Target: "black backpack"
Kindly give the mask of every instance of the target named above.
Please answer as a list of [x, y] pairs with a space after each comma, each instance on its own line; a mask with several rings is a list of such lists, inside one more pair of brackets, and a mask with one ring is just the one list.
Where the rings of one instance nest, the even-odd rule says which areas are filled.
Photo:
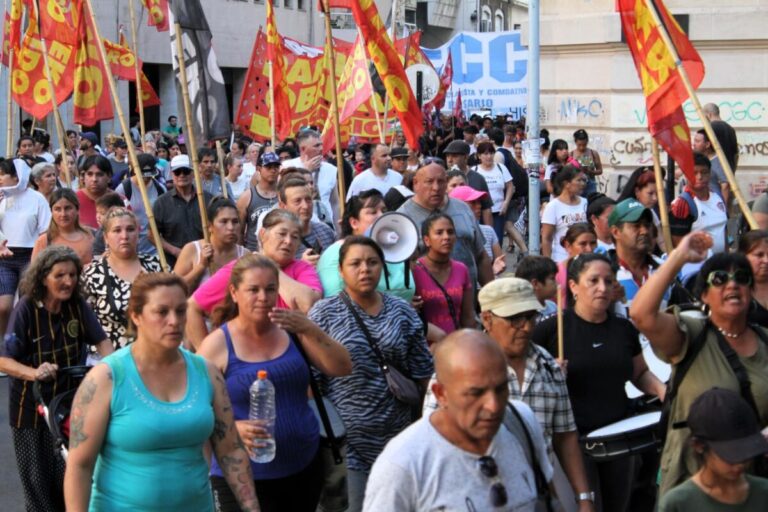
[[[121, 182], [123, 189], [125, 198], [129, 201], [131, 200], [132, 192], [132, 183], [130, 178], [126, 178]], [[161, 195], [167, 191], [164, 186], [156, 180], [152, 178], [152, 182], [159, 197]]]
[[527, 198], [529, 191], [528, 192], [529, 179], [526, 170], [522, 168], [514, 158], [512, 153], [507, 148], [500, 147], [496, 149], [504, 156], [505, 165], [509, 171], [512, 178], [515, 189], [512, 199]]

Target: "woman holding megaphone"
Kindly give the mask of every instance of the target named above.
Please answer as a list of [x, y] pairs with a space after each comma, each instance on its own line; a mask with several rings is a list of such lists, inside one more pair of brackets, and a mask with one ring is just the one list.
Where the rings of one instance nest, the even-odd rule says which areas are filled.
[[[370, 189], [350, 198], [346, 205], [341, 223], [342, 239], [329, 246], [321, 255], [316, 268], [321, 281], [325, 297], [330, 297], [338, 294], [345, 286], [339, 271], [339, 253], [345, 238], [355, 235], [367, 235], [371, 227], [386, 211], [386, 206], [382, 195], [377, 189]], [[378, 282], [377, 290], [395, 295], [409, 302], [413, 301], [415, 290], [414, 280], [409, 268], [403, 263], [384, 263], [385, 267]]]

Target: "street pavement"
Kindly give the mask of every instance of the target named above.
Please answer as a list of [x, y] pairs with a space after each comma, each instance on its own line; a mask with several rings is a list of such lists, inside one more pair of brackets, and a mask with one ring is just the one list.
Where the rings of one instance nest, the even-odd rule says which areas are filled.
[[2, 377], [0, 381], [0, 504], [0, 508], [5, 512], [24, 512], [24, 500], [17, 469], [8, 417], [8, 398], [9, 390], [7, 377]]

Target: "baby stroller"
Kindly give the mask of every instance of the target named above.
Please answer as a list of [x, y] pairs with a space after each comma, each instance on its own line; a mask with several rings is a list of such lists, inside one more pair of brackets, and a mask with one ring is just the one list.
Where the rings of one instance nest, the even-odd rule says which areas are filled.
[[[37, 406], [38, 413], [43, 417], [54, 439], [54, 443], [57, 447], [62, 458], [66, 462], [68, 453], [69, 433], [69, 423], [72, 404], [77, 388], [72, 389], [56, 395], [46, 404], [43, 397], [39, 380], [33, 383], [33, 391]], [[57, 370], [57, 377], [66, 377], [80, 382], [91, 368], [90, 366], [73, 366]]]

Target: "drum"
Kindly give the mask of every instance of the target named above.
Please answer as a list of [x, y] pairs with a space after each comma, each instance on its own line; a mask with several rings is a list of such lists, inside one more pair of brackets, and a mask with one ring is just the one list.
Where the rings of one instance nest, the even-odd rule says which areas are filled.
[[[650, 371], [662, 382], [665, 383], [668, 381], [671, 374], [671, 365], [660, 360], [654, 353], [650, 345], [645, 337], [641, 335], [642, 354]], [[634, 386], [631, 382], [627, 382], [625, 388], [627, 396], [632, 399], [642, 397], [643, 393]]]
[[658, 426], [661, 415], [660, 410], [634, 416], [606, 426], [589, 433], [581, 441], [586, 454], [598, 461], [608, 461], [659, 448], [661, 444], [658, 434]]

